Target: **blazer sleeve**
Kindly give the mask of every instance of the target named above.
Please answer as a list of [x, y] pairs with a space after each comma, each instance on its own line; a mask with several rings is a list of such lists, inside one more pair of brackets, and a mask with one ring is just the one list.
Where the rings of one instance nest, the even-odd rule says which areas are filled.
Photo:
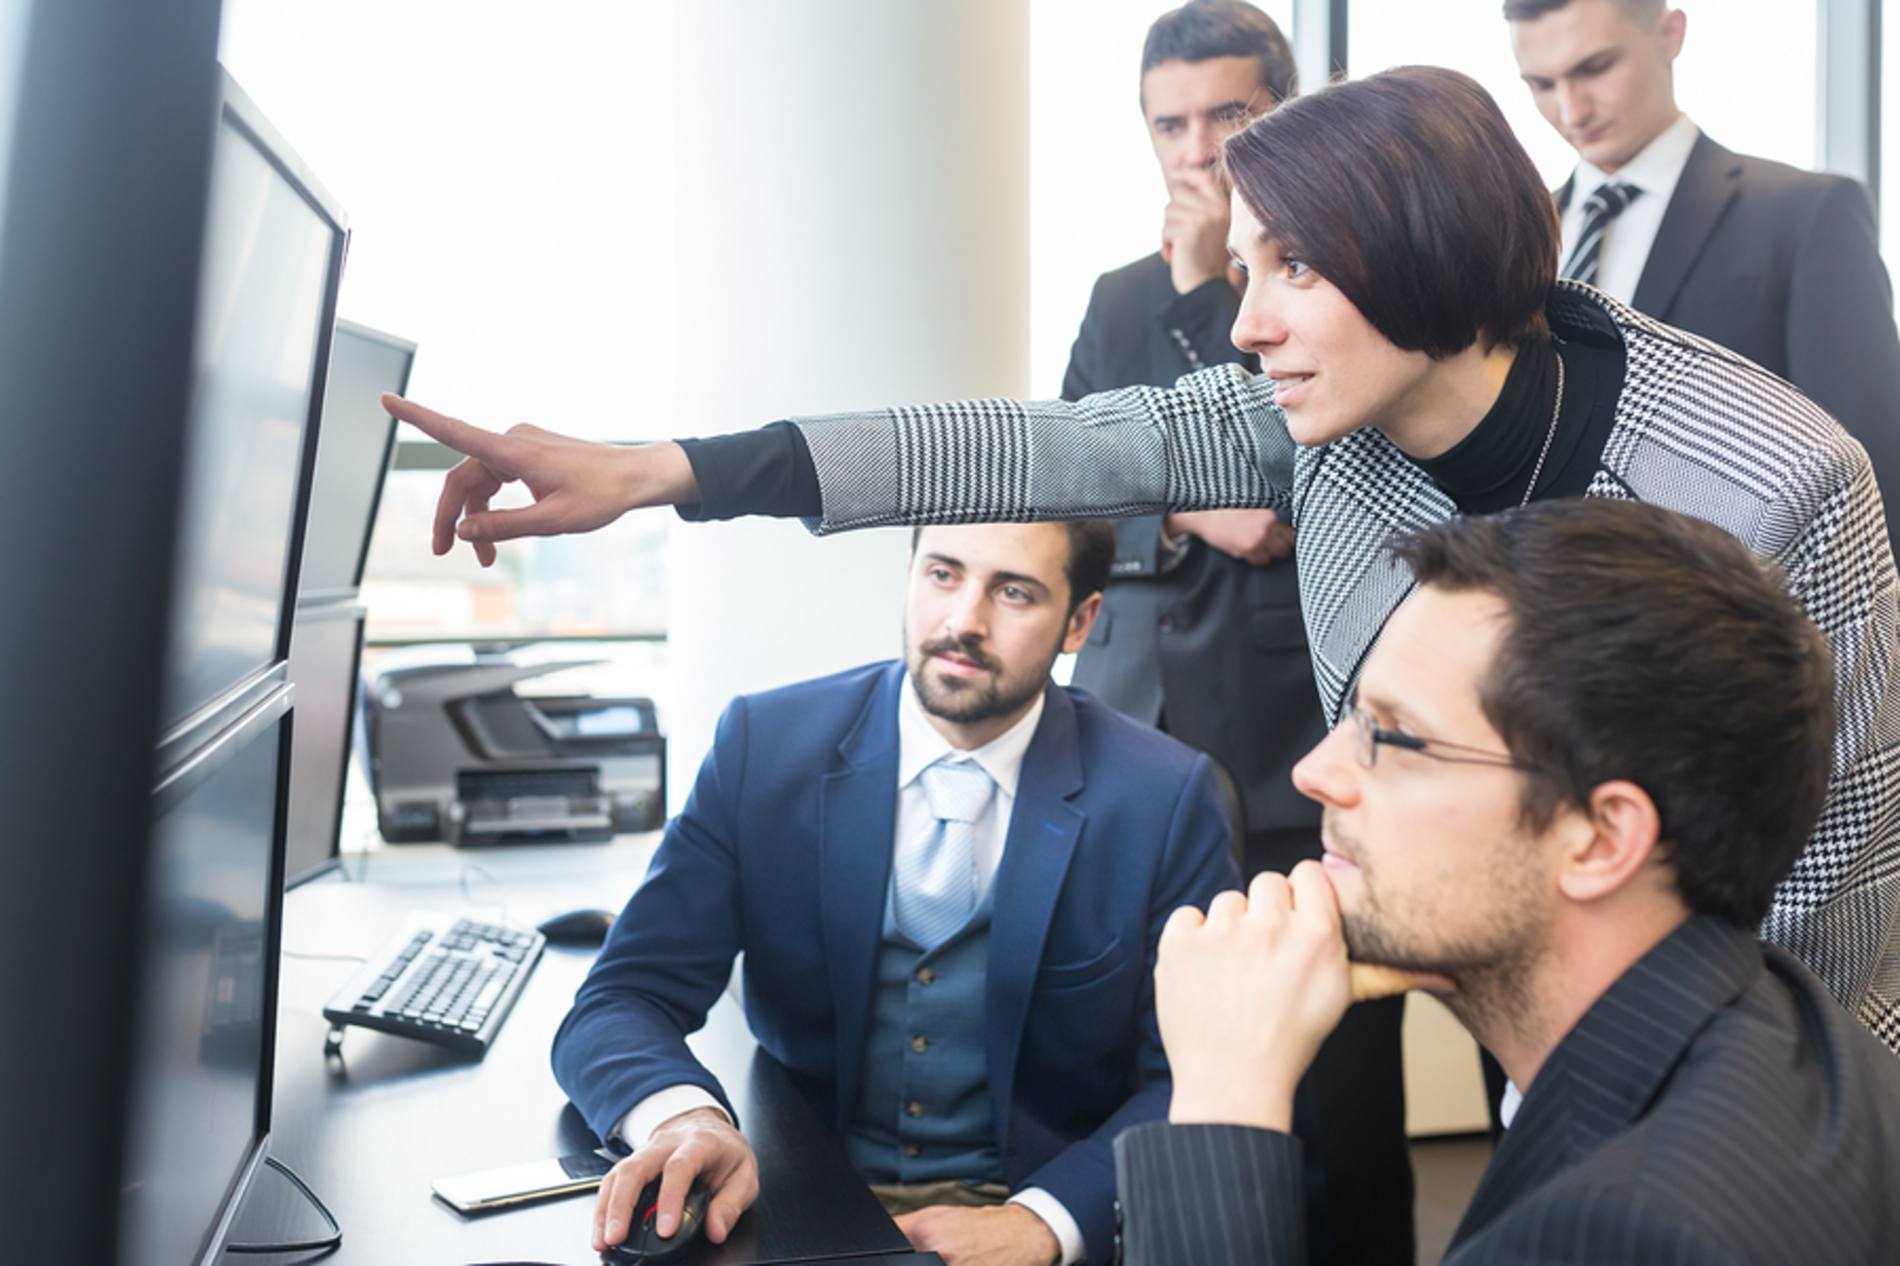
[[1234, 365], [1222, 365], [1183, 377], [1171, 389], [1140, 386], [1099, 393], [1074, 402], [985, 400], [796, 419], [819, 476], [824, 514], [807, 524], [820, 534], [856, 528], [933, 522], [1026, 521], [1049, 518], [1112, 517], [1219, 508], [1270, 508], [1292, 517], [1291, 492], [1295, 451], [1270, 380]]
[[1827, 179], [1799, 234], [1790, 280], [1787, 360], [1789, 380], [1833, 415], [1866, 449], [1886, 500], [1900, 499], [1900, 335], [1896, 334], [1890, 278], [1879, 253], [1874, 210], [1865, 186], [1845, 178]]
[[684, 1038], [700, 1027], [728, 981], [741, 941], [740, 897], [734, 810], [743, 784], [747, 746], [747, 703], [739, 698], [721, 716], [714, 743], [683, 811], [668, 827], [646, 877], [622, 913], [554, 1039], [552, 1058], [556, 1079], [598, 1137], [604, 1138], [632, 1107], [652, 1093], [673, 1085], [696, 1085], [715, 1097], [737, 1121], [738, 1117], [719, 1082], [691, 1055]]
[[1300, 1266], [1307, 1261], [1303, 1187], [1304, 1159], [1301, 1141], [1283, 1132], [1220, 1124], [1174, 1125], [1158, 1122], [1130, 1128], [1116, 1143], [1117, 1181], [1122, 1217], [1122, 1260], [1125, 1266], [1168, 1266], [1188, 1262], [1199, 1266]]
[[1112, 1147], [1117, 1136], [1133, 1125], [1165, 1119], [1171, 1090], [1171, 1080], [1154, 1010], [1153, 971], [1160, 934], [1170, 913], [1185, 904], [1205, 909], [1217, 893], [1241, 886], [1210, 758], [1198, 755], [1173, 815], [1166, 847], [1148, 908], [1145, 983], [1141, 1007], [1142, 1036], [1133, 1091], [1129, 1099], [1089, 1136], [1069, 1146], [1027, 1177], [1022, 1186], [1043, 1188], [1063, 1204], [1082, 1230], [1090, 1261], [1110, 1262], [1114, 1228], [1115, 1161]]

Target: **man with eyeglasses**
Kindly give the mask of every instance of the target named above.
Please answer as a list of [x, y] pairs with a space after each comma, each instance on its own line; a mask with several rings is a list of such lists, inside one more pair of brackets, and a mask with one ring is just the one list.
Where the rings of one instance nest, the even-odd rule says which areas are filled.
[[1345, 719], [1294, 771], [1301, 789], [1323, 805], [1326, 857], [1171, 918], [1158, 952], [1157, 1014], [1174, 1078], [1168, 1123], [1131, 1128], [1116, 1145], [1127, 1265], [1299, 1262], [1304, 1254], [1299, 1145], [1287, 1132], [1293, 1086], [1353, 996], [1408, 983], [1434, 989], [1511, 1075], [1506, 1131], [1445, 1257], [1448, 1264], [1611, 1261], [1692, 1263], [1889, 1262], [1900, 1232], [1892, 1175], [1900, 1172], [1900, 1063], [1794, 957], [1755, 938], [1776, 883], [1798, 855], [1825, 797], [1835, 717], [1830, 651], [1818, 631], [1740, 544], [1713, 526], [1640, 503], [1583, 498], [1437, 524], [1394, 549], [1419, 584], [1367, 659]]

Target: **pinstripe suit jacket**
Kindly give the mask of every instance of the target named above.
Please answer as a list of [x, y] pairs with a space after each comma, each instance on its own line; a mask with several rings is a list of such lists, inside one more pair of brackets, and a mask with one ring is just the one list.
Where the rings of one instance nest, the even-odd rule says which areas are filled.
[[[1588, 494], [1642, 500], [1713, 522], [1786, 570], [1791, 591], [1828, 638], [1836, 661], [1839, 726], [1829, 799], [1811, 842], [1779, 889], [1762, 933], [1800, 957], [1888, 1046], [1900, 1048], [1900, 694], [1895, 662], [1900, 596], [1878, 492], [1864, 452], [1825, 412], [1783, 381], [1731, 352], [1650, 319], [1588, 287], [1560, 282], [1547, 308], [1559, 338], [1621, 342], [1627, 365], [1613, 429]], [[1269, 506], [1289, 514], [1297, 529], [1302, 602], [1322, 703], [1335, 720], [1369, 649], [1413, 582], [1382, 553], [1393, 532], [1452, 517], [1455, 504], [1381, 434], [1369, 427], [1329, 445], [1302, 449], [1289, 436], [1268, 380], [1231, 364], [1189, 375], [1171, 389], [1133, 387], [1068, 402], [977, 401], [798, 420], [824, 493], [819, 532], [885, 524], [1139, 514], [1234, 506]]]
[[[1547, 1059], [1487, 1169], [1446, 1254], [1446, 1265], [1596, 1263], [1876, 1266], [1900, 1255], [1900, 1064], [1829, 998], [1820, 982], [1788, 955], [1719, 920], [1694, 918], [1644, 957], [1597, 1001]], [[1151, 1124], [1125, 1131], [1116, 1147], [1126, 1266], [1303, 1263], [1298, 1141], [1279, 1133], [1242, 1127]]]

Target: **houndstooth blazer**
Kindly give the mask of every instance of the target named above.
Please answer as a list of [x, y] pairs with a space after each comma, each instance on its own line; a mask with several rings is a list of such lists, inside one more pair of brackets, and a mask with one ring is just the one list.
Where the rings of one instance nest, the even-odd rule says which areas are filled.
[[[1788, 384], [1732, 352], [1659, 323], [1580, 284], [1559, 283], [1547, 311], [1560, 339], [1621, 341], [1627, 365], [1611, 434], [1587, 494], [1643, 500], [1715, 523], [1785, 570], [1791, 591], [1828, 638], [1836, 660], [1839, 724], [1829, 798], [1814, 835], [1778, 891], [1762, 935], [1796, 953], [1889, 1047], [1900, 1047], [1900, 684], [1894, 679], [1900, 596], [1878, 491], [1863, 449], [1825, 413]], [[1458, 512], [1452, 501], [1380, 433], [1368, 427], [1326, 446], [1303, 448], [1291, 441], [1268, 379], [1228, 364], [1182, 378], [1173, 389], [1134, 387], [1067, 402], [978, 401], [798, 419], [822, 488], [824, 514], [808, 524], [818, 533], [877, 525], [1130, 515], [1227, 507], [1270, 507], [1289, 515], [1299, 534], [1301, 595], [1322, 703], [1334, 720], [1388, 616], [1413, 586], [1409, 574], [1389, 561], [1381, 547], [1398, 530], [1445, 520]]]

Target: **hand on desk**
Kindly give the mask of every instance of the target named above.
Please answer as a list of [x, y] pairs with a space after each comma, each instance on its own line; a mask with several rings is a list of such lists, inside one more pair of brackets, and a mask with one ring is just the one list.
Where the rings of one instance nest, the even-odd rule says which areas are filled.
[[633, 1208], [647, 1185], [658, 1177], [662, 1183], [655, 1209], [655, 1228], [661, 1236], [671, 1236], [677, 1228], [685, 1198], [695, 1181], [710, 1194], [705, 1217], [705, 1235], [716, 1244], [724, 1241], [741, 1214], [756, 1201], [759, 1191], [757, 1162], [749, 1144], [723, 1114], [712, 1108], [697, 1108], [672, 1118], [655, 1131], [647, 1143], [617, 1164], [602, 1181], [598, 1195], [592, 1234], [594, 1251], [601, 1252], [623, 1241], [630, 1228]]
[[1213, 548], [1251, 565], [1262, 566], [1289, 556], [1294, 552], [1295, 532], [1275, 511], [1262, 509], [1238, 509], [1173, 513], [1164, 517], [1163, 528], [1168, 536], [1195, 535]]
[[1039, 1215], [1019, 1203], [977, 1208], [933, 1206], [894, 1219], [918, 1252], [936, 1252], [948, 1266], [1049, 1266], [1058, 1259], [1061, 1247], [1054, 1233]]
[[[595, 530], [634, 508], [697, 501], [699, 490], [683, 450], [675, 443], [625, 447], [581, 441], [523, 423], [503, 434], [486, 430], [387, 393], [381, 400], [387, 412], [467, 457], [446, 476], [434, 519], [433, 552], [446, 554], [457, 537], [471, 542], [483, 567], [492, 565], [496, 557], [494, 542], [525, 536], [549, 536]], [[535, 498], [533, 506], [509, 510], [490, 510], [490, 500], [507, 482], [521, 481]]]
[[1351, 1003], [1422, 988], [1449, 991], [1454, 983], [1436, 975], [1349, 963], [1336, 892], [1319, 862], [1302, 861], [1288, 877], [1266, 871], [1255, 878], [1247, 894], [1224, 892], [1213, 899], [1205, 916], [1191, 906], [1172, 913], [1160, 939], [1155, 976], [1157, 1019], [1173, 1075], [1170, 1121], [1248, 1125], [1290, 1131], [1295, 1086]]

